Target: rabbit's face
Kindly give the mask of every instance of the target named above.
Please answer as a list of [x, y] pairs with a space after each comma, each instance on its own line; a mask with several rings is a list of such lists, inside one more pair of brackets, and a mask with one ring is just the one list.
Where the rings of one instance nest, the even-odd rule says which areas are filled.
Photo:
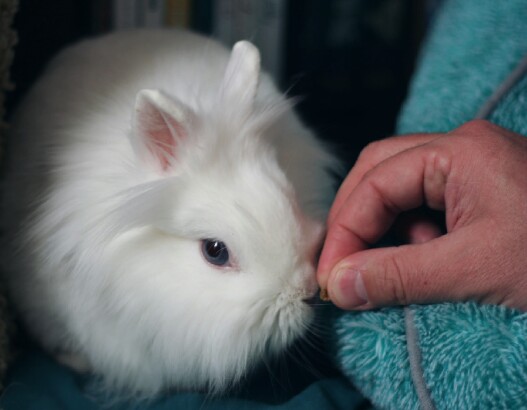
[[121, 237], [121, 250], [127, 254], [117, 260], [128, 262], [115, 267], [125, 277], [119, 282], [129, 289], [120, 289], [134, 306], [128, 317], [139, 318], [149, 328], [149, 350], [154, 362], [164, 361], [167, 367], [177, 369], [177, 375], [185, 374], [185, 380], [177, 380], [177, 384], [219, 390], [236, 381], [262, 357], [282, 350], [305, 331], [314, 314], [307, 302], [316, 293], [315, 264], [323, 233], [322, 224], [306, 217], [297, 205], [294, 192], [281, 171], [272, 152], [257, 148], [258, 140], [252, 146], [243, 148], [258, 156], [242, 153], [235, 162], [231, 156], [210, 149], [211, 158], [189, 158], [183, 172], [166, 185], [159, 201], [164, 205], [156, 207], [154, 227], [143, 228]]

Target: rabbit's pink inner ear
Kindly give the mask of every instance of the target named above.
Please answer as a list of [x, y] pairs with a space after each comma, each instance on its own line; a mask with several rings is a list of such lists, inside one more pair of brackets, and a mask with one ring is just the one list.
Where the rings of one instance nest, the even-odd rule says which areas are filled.
[[163, 170], [167, 170], [171, 165], [176, 155], [178, 142], [187, 137], [187, 131], [184, 123], [184, 110], [175, 103], [157, 91], [153, 90], [143, 90], [138, 96], [136, 104], [135, 123], [135, 129], [140, 141], [140, 148], [149, 152], [142, 152], [142, 154], [153, 159]]
[[154, 157], [161, 166], [164, 171], [170, 166], [172, 158], [175, 158], [178, 139], [186, 137], [185, 128], [179, 123], [168, 115], [150, 106], [142, 113], [138, 119], [140, 123], [140, 132], [150, 155]]

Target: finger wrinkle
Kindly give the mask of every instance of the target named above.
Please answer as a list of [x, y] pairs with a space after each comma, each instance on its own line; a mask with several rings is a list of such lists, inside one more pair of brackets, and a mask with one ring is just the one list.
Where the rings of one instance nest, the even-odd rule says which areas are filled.
[[378, 203], [381, 203], [387, 212], [391, 219], [396, 219], [394, 218], [405, 210], [400, 207], [394, 202], [384, 195], [383, 194], [383, 190], [378, 184], [375, 179], [371, 178], [366, 181], [371, 189], [374, 196], [378, 199]]
[[369, 238], [365, 237], [358, 232], [356, 232], [353, 228], [337, 222], [335, 226], [334, 225], [330, 231], [331, 239], [332, 243], [337, 243], [350, 242], [352, 239], [358, 246], [357, 242], [359, 242], [361, 246], [354, 251], [362, 250], [367, 247], [370, 243]]

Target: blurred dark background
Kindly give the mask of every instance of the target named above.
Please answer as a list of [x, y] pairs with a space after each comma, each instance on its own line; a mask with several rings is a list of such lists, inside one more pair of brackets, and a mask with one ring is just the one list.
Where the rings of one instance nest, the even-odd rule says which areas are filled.
[[[361, 148], [370, 141], [390, 135], [393, 131], [396, 117], [405, 95], [421, 41], [437, 1], [412, 0], [263, 0], [271, 6], [280, 2], [282, 25], [280, 37], [280, 74], [277, 79], [280, 87], [290, 95], [301, 97], [298, 109], [303, 119], [324, 139], [333, 144], [348, 166], [352, 164]], [[11, 76], [16, 88], [8, 97], [8, 114], [43, 69], [47, 61], [62, 47], [84, 37], [105, 32], [115, 28], [114, 16], [116, 4], [127, 12], [137, 1], [109, 0], [56, 0], [45, 2], [38, 0], [20, 0], [19, 10], [15, 18], [15, 25], [19, 38]], [[241, 8], [243, 12], [250, 13], [251, 0], [179, 0], [168, 1], [173, 7], [186, 6], [183, 23], [175, 23], [206, 34], [214, 33], [218, 18], [215, 11], [218, 5]], [[145, 0], [145, 4], [156, 4]]]

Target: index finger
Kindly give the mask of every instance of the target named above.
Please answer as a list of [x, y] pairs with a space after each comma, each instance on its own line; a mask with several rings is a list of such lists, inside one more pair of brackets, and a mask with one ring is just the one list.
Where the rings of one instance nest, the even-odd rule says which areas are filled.
[[356, 162], [340, 187], [334, 200], [328, 216], [328, 224], [331, 224], [335, 219], [343, 204], [345, 203], [348, 196], [362, 179], [367, 172], [388, 158], [408, 149], [427, 143], [441, 136], [443, 134], [429, 134], [411, 134], [392, 137], [371, 143], [363, 149]]
[[430, 142], [401, 152], [387, 159], [368, 171], [345, 200], [338, 213], [328, 227], [328, 231], [318, 266], [317, 278], [321, 287], [325, 289], [328, 275], [335, 265], [346, 256], [365, 249], [380, 239], [390, 227], [397, 215], [404, 211], [416, 208], [426, 202], [434, 209], [441, 209], [444, 205], [444, 190], [450, 166], [451, 152], [441, 144], [436, 143], [437, 139]]

